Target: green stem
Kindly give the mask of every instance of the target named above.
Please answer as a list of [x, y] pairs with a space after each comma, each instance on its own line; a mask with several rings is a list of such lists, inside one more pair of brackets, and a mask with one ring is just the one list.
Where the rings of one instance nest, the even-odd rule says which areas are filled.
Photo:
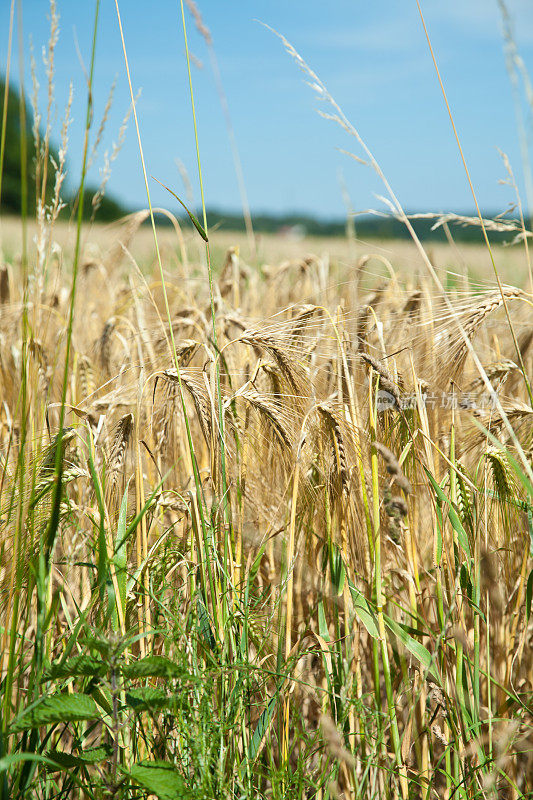
[[[217, 400], [219, 447], [220, 445], [221, 486], [224, 530], [222, 584], [222, 614], [225, 624], [229, 617], [229, 607], [230, 589], [227, 578], [233, 573], [231, 561], [233, 535], [226, 462], [224, 413], [220, 377], [220, 361], [218, 356], [215, 360], [215, 377]], [[196, 115], [186, 24], [183, 0], [180, 0], [183, 33], [187, 65], [190, 97], [194, 131], [196, 155], [202, 207], [203, 225], [206, 236], [205, 246], [211, 310], [214, 349], [219, 352], [216, 324], [216, 314], [210, 248], [208, 237], [207, 219]], [[230, 632], [230, 627], [224, 624], [224, 629]]]
[[[121, 40], [137, 137], [142, 169], [150, 215], [163, 296], [171, 343], [172, 355], [177, 375], [181, 406], [184, 417], [188, 445], [191, 457], [196, 494], [203, 538], [207, 555], [210, 550], [202, 493], [202, 485], [195, 453], [187, 410], [184, 395], [180, 368], [176, 350], [175, 340], [160, 250], [158, 241], [152, 202], [150, 192], [134, 95], [121, 18], [119, 9], [118, 0], [115, 0], [115, 5]], [[216, 591], [211, 562], [211, 557], [207, 556], [207, 567], [211, 592], [213, 599], [213, 611], [215, 627], [218, 631], [218, 622], [216, 602]]]
[[[374, 540], [374, 575], [378, 625], [384, 681], [391, 729], [392, 743], [396, 762], [399, 772], [400, 786], [402, 797], [406, 800], [408, 796], [408, 784], [402, 757], [399, 731], [391, 678], [391, 674], [383, 612], [384, 600], [382, 585], [381, 562], [381, 541], [379, 484], [377, 450], [372, 445], [371, 454]], [[372, 389], [372, 370], [369, 385], [370, 394], [369, 399], [370, 433], [372, 443], [376, 438], [376, 432], [377, 410]], [[377, 398], [378, 377], [375, 396]]]

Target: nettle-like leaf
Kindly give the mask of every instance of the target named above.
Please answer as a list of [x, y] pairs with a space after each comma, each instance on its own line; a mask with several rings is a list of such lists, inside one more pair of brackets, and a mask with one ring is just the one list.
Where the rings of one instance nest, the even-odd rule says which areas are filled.
[[147, 711], [157, 711], [166, 708], [175, 707], [176, 699], [175, 695], [170, 695], [163, 689], [155, 687], [140, 687], [126, 692], [126, 704], [133, 708], [136, 712]]
[[54, 750], [48, 751], [46, 755], [54, 764], [48, 766], [48, 771], [57, 771], [65, 769], [78, 768], [96, 764], [105, 760], [111, 756], [112, 749], [109, 745], [105, 745], [79, 752], [75, 755], [67, 752]]
[[155, 677], [177, 678], [190, 677], [181, 665], [175, 663], [163, 656], [157, 655], [151, 655], [124, 666], [121, 671], [125, 678], [134, 679], [134, 678]]
[[143, 761], [134, 765], [127, 774], [137, 783], [162, 800], [185, 800], [194, 798], [195, 794], [188, 789], [183, 778], [170, 763], [155, 761]]
[[61, 693], [55, 695], [43, 697], [23, 711], [15, 720], [11, 728], [11, 732], [18, 732], [51, 724], [64, 723], [88, 720], [98, 718], [100, 714], [98, 707], [92, 697], [82, 694]]
[[121, 653], [129, 646], [129, 642], [127, 639], [123, 639], [117, 643], [109, 639], [102, 636], [89, 636], [79, 641], [81, 646], [88, 650], [95, 650], [100, 653], [103, 659], [107, 661]]
[[107, 668], [105, 663], [100, 659], [87, 655], [81, 655], [71, 658], [53, 663], [45, 672], [43, 676], [43, 681], [50, 681], [58, 679], [65, 679], [71, 677], [79, 676], [96, 677], [105, 674]]

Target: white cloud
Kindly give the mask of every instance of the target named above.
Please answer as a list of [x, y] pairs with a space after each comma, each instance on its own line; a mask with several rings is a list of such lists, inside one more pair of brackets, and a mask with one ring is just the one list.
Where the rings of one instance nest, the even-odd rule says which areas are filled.
[[[454, 25], [476, 37], [489, 38], [497, 40], [501, 39], [501, 15], [497, 0], [447, 0], [443, 3], [439, 3], [436, 9], [425, 12], [428, 21], [444, 21]], [[524, 45], [533, 44], [533, 11], [530, 0], [506, 0], [506, 5], [511, 19], [518, 43]]]
[[386, 20], [376, 19], [366, 23], [353, 26], [347, 25], [341, 28], [325, 28], [319, 32], [311, 31], [299, 37], [303, 47], [308, 46], [331, 50], [369, 51], [392, 52], [407, 52], [416, 44], [417, 34], [416, 18], [411, 15], [401, 14], [388, 14]]
[[[319, 31], [311, 30], [301, 32], [299, 39], [302, 47], [309, 46], [330, 50], [342, 50], [396, 53], [411, 51], [421, 42], [421, 29], [419, 16], [415, 5], [399, 8], [396, 0], [380, 0], [361, 13], [355, 25], [348, 18], [344, 26], [331, 28], [325, 27]], [[451, 25], [459, 31], [475, 38], [489, 39], [497, 42], [501, 41], [501, 15], [497, 0], [444, 0], [443, 2], [422, 4], [422, 8], [430, 33], [433, 37], [441, 24]], [[523, 46], [533, 45], [533, 6], [531, 0], [505, 0], [511, 18], [518, 45]]]

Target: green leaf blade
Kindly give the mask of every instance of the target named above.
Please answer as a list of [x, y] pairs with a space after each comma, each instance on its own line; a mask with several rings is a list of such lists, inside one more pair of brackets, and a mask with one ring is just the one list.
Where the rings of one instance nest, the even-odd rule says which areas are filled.
[[134, 765], [128, 773], [133, 780], [151, 793], [155, 794], [160, 800], [184, 800], [195, 796], [188, 789], [183, 778], [170, 763], [155, 761], [143, 761]]
[[19, 732], [51, 724], [84, 721], [98, 718], [100, 714], [97, 706], [93, 698], [87, 695], [79, 694], [62, 693], [41, 698], [34, 704], [22, 712], [11, 727], [11, 732]]
[[122, 667], [122, 673], [125, 677], [130, 679], [150, 677], [179, 678], [190, 677], [180, 665], [163, 656], [157, 655], [151, 655], [131, 663]]
[[184, 209], [188, 215], [192, 223], [202, 238], [207, 244], [208, 241], [208, 237], [204, 229], [196, 217], [188, 208], [182, 200], [167, 186], [161, 182], [153, 176], [151, 177], [157, 182], [171, 194], [181, 205]]

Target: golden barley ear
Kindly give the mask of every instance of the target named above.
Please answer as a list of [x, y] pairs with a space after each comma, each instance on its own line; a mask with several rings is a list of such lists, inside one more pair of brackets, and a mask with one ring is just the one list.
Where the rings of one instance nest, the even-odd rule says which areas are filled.
[[298, 359], [298, 353], [293, 351], [289, 343], [281, 337], [266, 331], [248, 329], [239, 339], [243, 343], [268, 352], [277, 365], [287, 386], [287, 394], [291, 395], [294, 402], [300, 406], [305, 403], [310, 391], [309, 378], [308, 374]]
[[116, 327], [116, 320], [114, 316], [107, 320], [103, 328], [102, 333], [98, 340], [96, 345], [99, 359], [101, 365], [106, 372], [109, 372], [111, 365], [111, 354], [112, 334]]
[[262, 394], [252, 389], [247, 389], [238, 395], [257, 411], [267, 426], [274, 434], [281, 445], [291, 452], [293, 451], [295, 444], [295, 439], [293, 433], [289, 428], [285, 417], [283, 413], [283, 407], [279, 400], [273, 399], [266, 394]]
[[485, 456], [490, 467], [497, 500], [505, 503], [513, 494], [516, 490], [515, 483], [510, 465], [503, 451], [499, 449], [490, 447], [486, 452]]
[[78, 373], [79, 387], [82, 401], [93, 396], [96, 390], [95, 372], [91, 360], [85, 355], [80, 355], [78, 359]]
[[377, 359], [367, 353], [360, 352], [360, 357], [365, 363], [372, 367], [379, 377], [379, 388], [392, 396], [395, 402], [396, 408], [400, 409], [402, 405], [401, 394], [391, 374], [383, 364]]
[[[211, 401], [204, 382], [199, 374], [190, 370], [182, 369], [180, 373], [181, 382], [192, 399], [204, 438], [210, 448], [212, 444], [213, 423], [213, 410]], [[175, 369], [168, 369], [163, 373], [165, 378], [173, 383], [178, 384], [178, 375]]]
[[349, 492], [350, 472], [348, 462], [344, 437], [341, 424], [339, 418], [331, 404], [327, 403], [323, 403], [318, 405], [317, 409], [322, 419], [326, 434], [330, 437], [330, 441], [333, 449], [335, 469], [338, 475], [343, 492]]
[[[470, 307], [463, 322], [463, 329], [469, 340], [473, 339], [486, 319], [506, 302], [526, 298], [525, 293], [519, 288], [508, 286], [502, 287], [502, 291], [492, 291], [486, 292], [484, 297]], [[456, 324], [451, 320], [447, 320], [442, 332], [446, 331], [447, 342], [443, 343], [442, 352], [438, 360], [436, 372], [437, 376], [446, 374], [450, 380], [457, 381], [463, 370], [468, 353], [468, 347]]]
[[132, 413], [126, 413], [119, 421], [116, 427], [115, 435], [109, 448], [107, 460], [106, 477], [106, 497], [109, 503], [114, 496], [117, 488], [119, 476], [125, 464], [127, 449], [134, 426], [134, 417]]
[[399, 463], [396, 457], [390, 449], [380, 442], [375, 441], [372, 442], [373, 446], [383, 459], [385, 463], [387, 472], [391, 476], [394, 483], [407, 494], [412, 494], [412, 488], [409, 481], [402, 471]]
[[40, 340], [32, 338], [29, 345], [30, 352], [37, 364], [39, 383], [44, 396], [47, 396], [49, 387], [50, 377], [50, 369], [46, 352]]

